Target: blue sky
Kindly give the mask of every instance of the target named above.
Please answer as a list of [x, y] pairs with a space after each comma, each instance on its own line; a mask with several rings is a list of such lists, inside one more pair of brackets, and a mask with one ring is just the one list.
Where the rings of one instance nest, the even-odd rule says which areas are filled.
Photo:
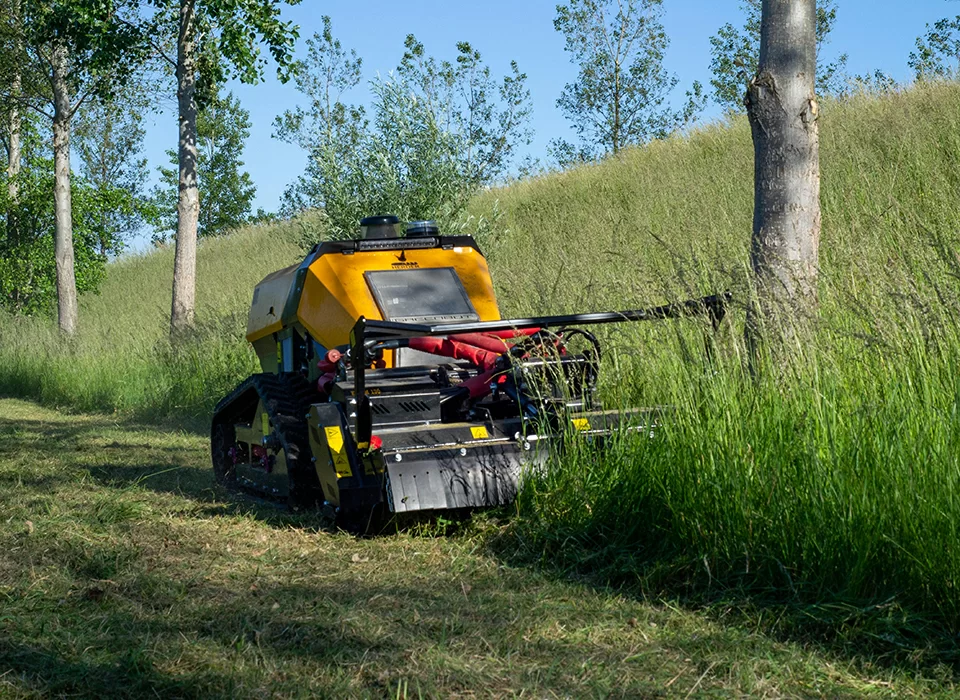
[[[285, 9], [286, 17], [300, 25], [301, 42], [321, 28], [321, 16], [331, 16], [334, 32], [346, 48], [354, 48], [363, 59], [366, 79], [391, 71], [401, 59], [405, 35], [413, 32], [431, 54], [440, 58], [454, 58], [456, 41], [469, 41], [480, 51], [496, 76], [505, 74], [514, 59], [527, 75], [533, 101], [534, 140], [528, 153], [542, 159], [551, 138], [574, 136], [554, 103], [565, 83], [575, 78], [576, 70], [564, 51], [563, 37], [552, 28], [557, 0], [486, 0], [482, 2], [354, 0], [303, 0], [299, 6]], [[960, 13], [960, 5], [943, 0], [839, 0], [837, 22], [827, 50], [828, 60], [843, 52], [849, 54], [848, 70], [854, 74], [881, 69], [901, 81], [911, 77], [906, 62], [915, 40], [929, 22]], [[256, 86], [230, 85], [252, 117], [253, 127], [245, 152], [246, 167], [258, 188], [255, 206], [276, 211], [284, 188], [303, 170], [306, 155], [299, 149], [271, 138], [274, 117], [297, 104], [300, 96], [292, 85], [278, 83], [270, 69], [267, 81]], [[665, 66], [678, 77], [677, 100], [694, 80], [709, 84], [709, 39], [725, 22], [742, 23], [738, 0], [665, 0], [664, 24], [671, 42]], [[172, 99], [163, 114], [149, 117], [145, 151], [152, 169], [168, 161], [163, 151], [176, 145], [177, 131]], [[716, 107], [709, 108], [703, 119], [710, 120], [720, 115]]]

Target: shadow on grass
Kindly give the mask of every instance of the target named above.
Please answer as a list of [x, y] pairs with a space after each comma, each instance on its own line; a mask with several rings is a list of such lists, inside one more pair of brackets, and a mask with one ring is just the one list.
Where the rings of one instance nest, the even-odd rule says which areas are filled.
[[595, 565], [605, 559], [596, 552], [581, 561], [593, 560], [594, 565], [571, 563], [569, 556], [579, 545], [570, 540], [566, 557], [546, 558], [515, 520], [485, 542], [487, 553], [508, 566], [529, 567], [556, 581], [576, 581], [600, 592], [681, 608], [691, 613], [702, 614], [720, 624], [754, 630], [775, 641], [799, 645], [839, 661], [847, 661], [866, 671], [884, 669], [932, 678], [952, 686], [960, 681], [960, 634], [943, 619], [904, 609], [893, 600], [853, 602], [828, 595], [805, 596], [790, 584], [779, 589], [723, 584], [698, 563], [658, 561], [631, 562], [632, 573], [610, 567], [605, 570]]
[[42, 696], [121, 697], [136, 698], [150, 696], [184, 698], [205, 697], [200, 688], [213, 685], [227, 686], [227, 679], [219, 678], [208, 672], [192, 677], [172, 678], [156, 670], [138, 649], [129, 649], [109, 655], [109, 660], [97, 663], [81, 659], [70, 660], [50, 648], [20, 644], [0, 640], [0, 662], [5, 670], [5, 681], [21, 692], [31, 691]]
[[[244, 577], [230, 591], [205, 584], [193, 589], [186, 601], [175, 591], [158, 591], [145, 576], [138, 579], [144, 587], [127, 585], [108, 590], [95, 603], [82, 593], [61, 601], [56, 620], [59, 641], [40, 634], [21, 641], [0, 641], [0, 665], [12, 680], [43, 695], [201, 697], [246, 696], [401, 697], [401, 683], [415, 696], [446, 697], [461, 695], [513, 696], [528, 686], [558, 697], [651, 697], [668, 680], [691, 649], [663, 650], [635, 667], [636, 675], [625, 679], [619, 669], [625, 650], [610, 642], [542, 633], [546, 630], [589, 625], [600, 613], [590, 601], [577, 610], [567, 601], [558, 606], [544, 605], [528, 587], [505, 585], [494, 577], [472, 578], [477, 593], [469, 598], [461, 585], [442, 580], [429, 588], [366, 581], [353, 570], [314, 585], [259, 586]], [[692, 645], [702, 653], [732, 644], [722, 631], [717, 636], [703, 635]], [[691, 665], [692, 680], [700, 666]]]
[[[282, 505], [253, 497], [230, 492], [216, 484], [206, 449], [198, 449], [196, 437], [178, 432], [164, 431], [158, 427], [131, 421], [117, 421], [110, 417], [96, 415], [88, 416], [57, 415], [48, 420], [32, 418], [0, 418], [0, 462], [7, 460], [29, 464], [31, 468], [0, 470], [0, 502], [17, 500], [24, 489], [47, 492], [81, 481], [89, 476], [99, 484], [120, 491], [137, 488], [186, 498], [198, 505], [197, 513], [205, 516], [250, 515], [276, 526], [296, 525], [321, 530], [325, 524], [314, 514], [291, 514]], [[56, 465], [46, 470], [38, 470], [35, 465], [51, 458], [56, 460]]]

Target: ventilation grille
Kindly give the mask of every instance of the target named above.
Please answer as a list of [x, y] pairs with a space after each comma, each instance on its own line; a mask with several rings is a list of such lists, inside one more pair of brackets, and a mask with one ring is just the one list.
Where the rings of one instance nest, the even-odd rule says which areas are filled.
[[411, 400], [409, 401], [399, 401], [398, 404], [403, 411], [412, 413], [429, 411], [431, 407], [428, 403], [416, 400]]

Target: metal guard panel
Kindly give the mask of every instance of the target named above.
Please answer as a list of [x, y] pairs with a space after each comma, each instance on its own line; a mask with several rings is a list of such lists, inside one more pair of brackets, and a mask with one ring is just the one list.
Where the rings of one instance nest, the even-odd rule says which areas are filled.
[[459, 450], [443, 450], [405, 454], [402, 462], [388, 461], [388, 503], [393, 513], [427, 510], [497, 506], [512, 503], [517, 494], [523, 469], [544, 458], [535, 451], [524, 452], [515, 444], [477, 447], [469, 449], [466, 456], [461, 455]]

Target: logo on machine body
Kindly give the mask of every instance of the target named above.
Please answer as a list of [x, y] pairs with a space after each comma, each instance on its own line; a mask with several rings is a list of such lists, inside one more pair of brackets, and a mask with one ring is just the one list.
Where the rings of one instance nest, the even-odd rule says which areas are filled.
[[400, 255], [396, 256], [398, 261], [399, 262], [392, 263], [391, 267], [394, 269], [414, 269], [419, 268], [419, 263], [412, 261], [408, 261], [405, 254], [405, 251], [401, 251]]

